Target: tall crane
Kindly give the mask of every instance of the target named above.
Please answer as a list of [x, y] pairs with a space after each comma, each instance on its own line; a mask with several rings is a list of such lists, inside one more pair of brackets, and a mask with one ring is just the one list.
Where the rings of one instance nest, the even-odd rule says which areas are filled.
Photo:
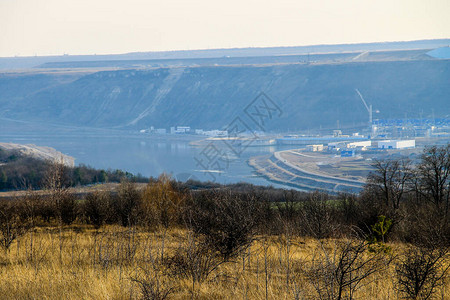
[[359, 96], [363, 103], [369, 114], [369, 128], [372, 129], [372, 125], [373, 115], [372, 105], [370, 105], [368, 106], [365, 100], [362, 95], [358, 89], [355, 89], [355, 90]]

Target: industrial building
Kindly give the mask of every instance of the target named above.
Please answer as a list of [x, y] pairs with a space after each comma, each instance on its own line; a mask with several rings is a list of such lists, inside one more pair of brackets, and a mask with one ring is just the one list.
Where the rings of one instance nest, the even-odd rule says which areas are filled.
[[151, 128], [145, 129], [140, 130], [140, 133], [162, 134], [166, 134], [167, 132], [168, 131], [164, 128], [156, 128], [156, 130], [153, 126], [149, 127]]
[[372, 142], [369, 140], [365, 140], [367, 141], [347, 142], [349, 141], [335, 142], [328, 143], [328, 150], [333, 151], [337, 151], [345, 149], [355, 149], [364, 151], [371, 147]]
[[398, 149], [415, 148], [415, 140], [384, 140], [382, 141], [378, 141], [378, 148], [381, 149]]
[[157, 134], [166, 134], [167, 132], [168, 131], [164, 128], [158, 128], [153, 131]]
[[323, 144], [316, 144], [314, 145], [308, 145], [306, 146], [306, 150], [311, 152], [322, 151], [324, 150], [324, 148]]
[[189, 126], [178, 126], [175, 128], [176, 127], [171, 127], [170, 129], [170, 133], [173, 134], [186, 134], [190, 133], [191, 129]]
[[369, 140], [367, 141], [362, 141], [349, 143], [347, 144], [347, 148], [364, 148], [371, 147], [371, 141]]
[[212, 137], [216, 137], [220, 136], [224, 137], [228, 136], [228, 131], [226, 130], [208, 130], [206, 131], [202, 129], [196, 129], [195, 132], [195, 134], [199, 135], [203, 135]]

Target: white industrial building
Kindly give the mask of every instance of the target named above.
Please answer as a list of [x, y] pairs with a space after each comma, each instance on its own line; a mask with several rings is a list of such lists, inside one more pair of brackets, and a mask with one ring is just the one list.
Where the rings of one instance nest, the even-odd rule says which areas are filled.
[[371, 147], [371, 141], [369, 140], [367, 141], [347, 142], [346, 141], [340, 142], [334, 142], [328, 143], [328, 150], [335, 151], [337, 151], [343, 149], [352, 149], [365, 150], [370, 147]]
[[318, 151], [323, 151], [324, 149], [324, 148], [323, 144], [319, 144], [315, 145], [307, 145], [306, 148], [307, 151], [315, 152]]
[[228, 136], [228, 131], [226, 130], [211, 130], [205, 131], [202, 129], [196, 129], [195, 132], [195, 134], [199, 135], [203, 135], [213, 137], [223, 137]]
[[384, 140], [378, 142], [378, 148], [381, 149], [400, 149], [411, 148], [415, 148], [415, 140]]
[[367, 141], [361, 141], [349, 143], [347, 144], [347, 148], [362, 148], [371, 147], [371, 141], [369, 140]]
[[166, 134], [167, 132], [168, 131], [164, 128], [158, 128], [153, 131], [157, 134]]
[[162, 134], [166, 134], [167, 132], [168, 131], [164, 128], [156, 128], [156, 129], [152, 126], [148, 129], [144, 129], [140, 130], [140, 133], [149, 133]]
[[190, 133], [191, 129], [189, 126], [177, 126], [176, 128], [174, 127], [170, 127], [170, 133], [173, 134], [185, 134]]
[[328, 150], [333, 151], [339, 151], [339, 150], [347, 147], [347, 144], [344, 142], [330, 142], [332, 143], [328, 143]]
[[190, 126], [177, 126], [176, 133], [189, 133], [191, 129]]

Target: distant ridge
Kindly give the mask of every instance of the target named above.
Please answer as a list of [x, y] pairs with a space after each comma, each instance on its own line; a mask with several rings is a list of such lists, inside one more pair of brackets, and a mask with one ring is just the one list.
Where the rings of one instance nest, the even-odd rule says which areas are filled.
[[54, 62], [50, 62], [40, 65], [34, 68], [49, 69], [87, 69], [102, 70], [103, 68], [126, 69], [181, 67], [218, 66], [269, 65], [296, 64], [296, 63], [311, 64], [359, 62], [378, 61], [394, 61], [417, 60], [424, 60], [435, 59], [426, 54], [430, 49], [420, 49], [418, 50], [385, 50], [357, 52], [322, 53], [302, 54], [292, 54], [268, 56], [249, 56], [245, 57], [231, 56], [225, 56], [214, 58], [188, 58], [172, 59], [124, 60], [111, 60]]
[[137, 52], [121, 54], [99, 55], [71, 55], [49, 56], [9, 57], [0, 58], [0, 70], [32, 68], [50, 62], [87, 61], [137, 60], [160, 59], [178, 59], [201, 58], [218, 58], [226, 56], [235, 57], [268, 56], [295, 55], [322, 53], [335, 53], [364, 51], [395, 50], [434, 49], [450, 45], [450, 39], [435, 39], [433, 40], [422, 40], [410, 41], [388, 42], [366, 43], [349, 44], [296, 46], [276, 47], [259, 47], [216, 49], [190, 50], [162, 51], [148, 52]]

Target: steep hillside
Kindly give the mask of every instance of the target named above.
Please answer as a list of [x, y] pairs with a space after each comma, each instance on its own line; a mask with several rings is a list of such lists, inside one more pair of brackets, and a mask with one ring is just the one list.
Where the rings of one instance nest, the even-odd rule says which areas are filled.
[[290, 129], [333, 128], [339, 119], [341, 126], [355, 126], [366, 124], [368, 116], [354, 89], [358, 88], [374, 109], [381, 111], [373, 118], [396, 118], [428, 116], [444, 117], [450, 113], [449, 99], [450, 89], [450, 60], [414, 60], [413, 61], [357, 62], [341, 64], [301, 64], [258, 66], [223, 66], [104, 71], [91, 74], [77, 74], [56, 73], [52, 75], [20, 74], [4, 74], [0, 76], [0, 118], [79, 126], [138, 129], [150, 126], [165, 127], [184, 125], [205, 129], [222, 128], [243, 112], [244, 108], [262, 91], [278, 103], [284, 113], [281, 118], [267, 124], [267, 129], [283, 131]]

